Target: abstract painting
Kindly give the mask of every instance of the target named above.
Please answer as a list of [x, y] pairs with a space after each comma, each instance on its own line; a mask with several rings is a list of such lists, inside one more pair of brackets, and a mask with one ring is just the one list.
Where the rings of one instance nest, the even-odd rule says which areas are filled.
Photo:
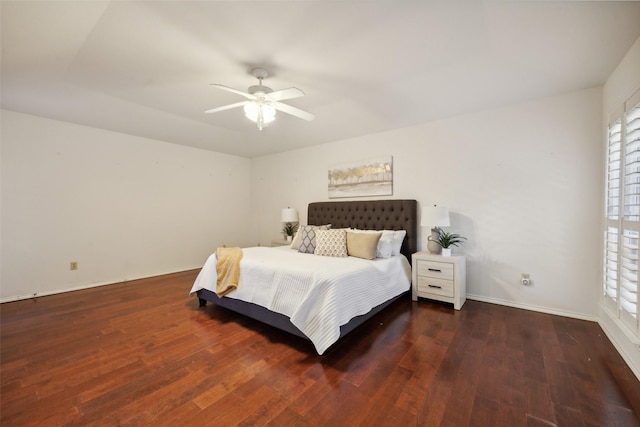
[[339, 198], [393, 195], [393, 173], [392, 156], [366, 160], [337, 165], [330, 167], [328, 173], [328, 194], [329, 198]]

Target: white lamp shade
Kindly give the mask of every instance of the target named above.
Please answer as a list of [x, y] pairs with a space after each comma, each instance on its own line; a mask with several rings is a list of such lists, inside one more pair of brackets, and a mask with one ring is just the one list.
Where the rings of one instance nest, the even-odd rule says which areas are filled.
[[281, 211], [281, 222], [287, 223], [298, 222], [298, 216], [297, 211], [293, 208], [283, 208]]
[[422, 209], [421, 222], [421, 226], [426, 227], [446, 227], [450, 225], [449, 211], [447, 207], [434, 206]]

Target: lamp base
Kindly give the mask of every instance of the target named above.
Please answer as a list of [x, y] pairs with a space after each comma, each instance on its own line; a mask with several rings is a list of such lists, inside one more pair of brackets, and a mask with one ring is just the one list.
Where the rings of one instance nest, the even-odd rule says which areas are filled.
[[437, 229], [433, 228], [432, 230], [431, 228], [431, 236], [428, 237], [427, 245], [427, 249], [429, 253], [434, 254], [441, 254], [442, 250], [442, 248], [437, 242], [439, 235], [439, 233]]

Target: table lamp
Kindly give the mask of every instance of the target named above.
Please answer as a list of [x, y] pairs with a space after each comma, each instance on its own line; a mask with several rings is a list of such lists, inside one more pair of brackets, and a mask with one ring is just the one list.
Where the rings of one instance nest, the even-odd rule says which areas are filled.
[[437, 242], [439, 235], [438, 227], [448, 227], [450, 224], [449, 212], [448, 208], [434, 205], [433, 207], [427, 207], [422, 210], [421, 221], [421, 227], [431, 227], [431, 234], [427, 240], [427, 250], [433, 254], [440, 254], [442, 248]]
[[[294, 233], [297, 227], [292, 227], [293, 223], [298, 223], [298, 215], [296, 209], [288, 207], [281, 210], [281, 222], [286, 223], [285, 228]], [[292, 235], [287, 232], [285, 237], [288, 241], [291, 240]]]

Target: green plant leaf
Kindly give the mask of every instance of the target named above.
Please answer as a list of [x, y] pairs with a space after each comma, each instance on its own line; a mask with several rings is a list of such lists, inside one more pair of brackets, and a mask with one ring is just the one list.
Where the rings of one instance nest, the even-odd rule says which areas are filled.
[[286, 223], [282, 229], [282, 231], [285, 235], [290, 236], [294, 236], [298, 228], [298, 224], [292, 223]]
[[443, 248], [449, 248], [452, 246], [457, 246], [463, 243], [466, 238], [458, 234], [453, 233], [449, 233], [438, 227], [435, 228], [438, 232], [438, 237], [435, 241]]

